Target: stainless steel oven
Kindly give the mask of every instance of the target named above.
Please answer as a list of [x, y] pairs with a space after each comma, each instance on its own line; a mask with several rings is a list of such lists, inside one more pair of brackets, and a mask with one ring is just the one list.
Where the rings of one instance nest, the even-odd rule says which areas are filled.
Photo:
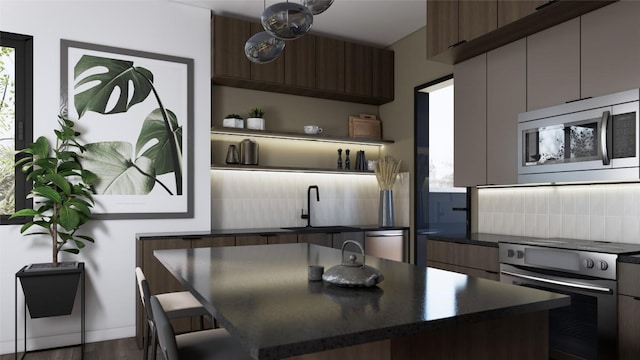
[[640, 139], [639, 104], [640, 90], [635, 89], [627, 91], [578, 101], [519, 114], [518, 119], [518, 181], [522, 183], [558, 181], [604, 180], [640, 179]]
[[617, 307], [616, 268], [617, 254], [598, 252], [590, 249], [582, 250], [555, 247], [554, 241], [563, 242], [563, 240], [539, 240], [537, 244], [522, 244], [500, 243], [500, 281], [508, 283], [560, 293], [571, 296], [571, 306], [551, 310], [549, 316], [549, 343], [551, 359], [615, 359], [617, 350]]

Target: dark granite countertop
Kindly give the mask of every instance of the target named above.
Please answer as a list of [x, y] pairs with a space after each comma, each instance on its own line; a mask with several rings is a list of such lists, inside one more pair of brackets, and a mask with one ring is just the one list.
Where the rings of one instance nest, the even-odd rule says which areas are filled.
[[[307, 232], [316, 232], [320, 233], [330, 231], [325, 227], [319, 226], [310, 230], [299, 231], [282, 228], [253, 228], [231, 229], [213, 229], [209, 231], [202, 231], [190, 232], [186, 231], [174, 232], [140, 233], [136, 234], [138, 240], [143, 240], [150, 238], [166, 237], [169, 238], [175, 237], [190, 238], [194, 238], [212, 236], [226, 236], [249, 235], [282, 234]], [[385, 230], [408, 230], [411, 228], [402, 226], [392, 227], [388, 227], [382, 228], [377, 225], [345, 225], [344, 231], [362, 231]]]
[[341, 262], [341, 250], [306, 244], [271, 245], [173, 250], [156, 250], [154, 254], [184, 286], [192, 292], [232, 335], [240, 341], [255, 359], [275, 359], [419, 333], [426, 331], [468, 323], [544, 310], [569, 305], [569, 296], [467, 276], [462, 274], [366, 256], [366, 264], [379, 269], [386, 279], [374, 288], [342, 288], [321, 282], [308, 282], [307, 277], [308, 264], [320, 264], [327, 269]]

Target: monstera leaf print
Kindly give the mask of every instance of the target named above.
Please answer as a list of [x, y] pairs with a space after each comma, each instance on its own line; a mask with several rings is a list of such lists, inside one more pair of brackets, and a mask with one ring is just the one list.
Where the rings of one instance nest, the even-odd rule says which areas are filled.
[[[182, 128], [178, 126], [178, 122], [174, 113], [168, 110], [167, 113], [171, 130], [168, 132], [160, 109], [156, 109], [145, 119], [142, 129], [136, 144], [136, 154], [150, 159], [154, 162], [157, 176], [174, 171], [174, 152], [172, 147], [172, 143], [177, 143], [178, 153], [178, 161], [181, 161], [182, 139]], [[154, 144], [146, 148], [144, 147], [150, 144]], [[142, 154], [139, 153], [144, 150]]]
[[[82, 92], [76, 94], [74, 100], [76, 109], [80, 118], [88, 111], [92, 111], [102, 114], [110, 114], [126, 112], [132, 106], [145, 100], [152, 90], [153, 74], [147, 69], [133, 66], [133, 62], [87, 55], [83, 55], [74, 67], [74, 77], [77, 81], [75, 88], [79, 88], [83, 85], [97, 82], [97, 84]], [[109, 98], [119, 88], [119, 94], [117, 102], [111, 110], [107, 109]], [[90, 69], [100, 71], [96, 73], [89, 73], [85, 78], [77, 79]], [[133, 94], [129, 97], [130, 85], [132, 83]]]
[[141, 130], [137, 140], [135, 154], [131, 144], [118, 141], [101, 142], [87, 145], [85, 162], [89, 169], [95, 170], [99, 180], [96, 189], [99, 194], [148, 194], [157, 182], [170, 194], [174, 194], [156, 176], [170, 173], [174, 174], [176, 194], [181, 196], [183, 192], [182, 175], [182, 129], [175, 114], [164, 106], [154, 85], [153, 73], [145, 68], [136, 66], [130, 61], [83, 55], [74, 66], [75, 89], [81, 91], [74, 96], [75, 107], [81, 119], [89, 111], [105, 115], [127, 112], [131, 107], [146, 100], [153, 91], [158, 106], [143, 121]]
[[96, 193], [108, 195], [147, 195], [153, 188], [154, 184], [155, 170], [151, 159], [144, 157], [137, 158], [135, 162], [131, 160], [133, 153], [133, 149], [130, 143], [114, 141], [112, 142], [103, 142], [88, 144], [85, 146], [87, 150], [81, 160], [83, 167], [93, 172], [97, 175], [98, 179], [94, 185]]

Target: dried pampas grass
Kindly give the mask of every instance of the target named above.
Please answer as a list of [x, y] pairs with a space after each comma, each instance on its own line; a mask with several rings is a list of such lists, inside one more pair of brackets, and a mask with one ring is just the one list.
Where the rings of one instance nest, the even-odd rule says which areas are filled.
[[390, 156], [385, 156], [378, 161], [375, 167], [375, 172], [378, 183], [381, 190], [391, 190], [393, 187], [400, 169], [401, 165], [401, 160], [396, 160]]

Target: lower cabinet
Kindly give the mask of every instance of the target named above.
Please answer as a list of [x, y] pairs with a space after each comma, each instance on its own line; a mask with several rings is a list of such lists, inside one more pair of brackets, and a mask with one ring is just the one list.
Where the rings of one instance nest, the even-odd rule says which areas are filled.
[[[350, 240], [355, 241], [364, 247], [364, 232], [358, 231], [360, 232], [348, 232], [336, 233], [332, 234], [332, 247], [335, 248], [340, 249], [345, 241]], [[351, 245], [347, 245], [347, 250], [354, 252], [358, 251], [355, 246]]]
[[466, 244], [445, 241], [431, 240], [426, 240], [426, 250], [427, 266], [466, 274], [472, 276], [499, 281], [499, 269], [498, 248], [494, 247]]
[[307, 243], [312, 244], [329, 247], [332, 247], [332, 233], [302, 233], [297, 235], [297, 243]]
[[640, 352], [640, 279], [637, 275], [640, 270], [640, 264], [618, 263], [618, 359], [637, 359]]

